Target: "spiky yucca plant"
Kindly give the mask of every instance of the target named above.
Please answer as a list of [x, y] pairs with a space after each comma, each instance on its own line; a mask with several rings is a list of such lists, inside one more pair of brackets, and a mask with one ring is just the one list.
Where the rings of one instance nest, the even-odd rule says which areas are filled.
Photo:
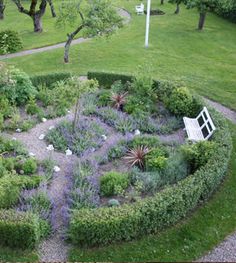
[[123, 107], [126, 102], [126, 98], [128, 94], [128, 92], [126, 92], [124, 93], [119, 94], [113, 93], [112, 92], [111, 99], [112, 103], [113, 101], [114, 107], [118, 110], [123, 110]]
[[151, 151], [145, 146], [138, 146], [138, 147], [134, 149], [130, 149], [127, 153], [127, 154], [124, 158], [129, 165], [131, 165], [131, 167], [136, 166], [137, 166], [141, 169], [144, 170], [145, 164], [145, 156]]

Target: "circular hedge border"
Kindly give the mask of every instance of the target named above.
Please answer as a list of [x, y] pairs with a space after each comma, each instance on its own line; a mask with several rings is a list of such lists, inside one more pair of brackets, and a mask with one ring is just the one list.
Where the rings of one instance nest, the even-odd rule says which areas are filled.
[[[212, 138], [217, 143], [217, 149], [207, 163], [193, 174], [184, 179], [173, 186], [168, 186], [162, 191], [153, 196], [139, 201], [133, 204], [129, 204], [118, 207], [104, 207], [96, 209], [88, 209], [74, 210], [72, 216], [69, 228], [69, 236], [72, 243], [76, 245], [90, 247], [108, 244], [121, 241], [128, 241], [148, 234], [155, 233], [177, 222], [184, 217], [200, 203], [206, 200], [216, 189], [224, 177], [227, 170], [232, 148], [232, 141], [226, 120], [218, 113], [215, 110], [208, 107], [214, 122], [217, 129]], [[121, 80], [125, 82], [131, 79], [131, 76], [100, 72], [88, 72], [89, 79], [96, 78], [102, 86], [107, 87], [116, 80]], [[160, 99], [165, 94], [170, 94], [174, 87], [169, 83], [158, 81], [153, 81]]]

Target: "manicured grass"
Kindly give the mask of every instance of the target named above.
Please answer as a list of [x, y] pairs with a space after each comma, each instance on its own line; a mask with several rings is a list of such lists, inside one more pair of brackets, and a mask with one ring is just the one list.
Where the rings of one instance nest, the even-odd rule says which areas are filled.
[[179, 15], [172, 14], [176, 6], [169, 4], [162, 6], [154, 2], [153, 8], [159, 7], [167, 13], [162, 16], [155, 16], [151, 17], [150, 33], [150, 48], [144, 49], [145, 16], [138, 16], [134, 14], [133, 10], [138, 1], [133, 0], [127, 1], [121, 1], [115, 0], [114, 4], [127, 8], [132, 14], [132, 22], [109, 39], [94, 39], [86, 43], [72, 47], [70, 56], [71, 62], [66, 65], [63, 62], [63, 49], [12, 59], [8, 61], [22, 68], [30, 74], [37, 74], [49, 72], [63, 71], [67, 71], [79, 74], [86, 74], [88, 70], [100, 70], [132, 73], [136, 71], [138, 65], [150, 65], [152, 76], [157, 79], [168, 79], [181, 82], [201, 94], [228, 106], [236, 110], [236, 55], [235, 51], [236, 35], [236, 25], [216, 16], [212, 14], [207, 14], [206, 26], [202, 33], [196, 30], [198, 19], [198, 13], [194, 10], [186, 10], [183, 6]]
[[[20, 35], [22, 39], [23, 43], [23, 49], [30, 49], [49, 45], [66, 41], [66, 34], [70, 32], [72, 29], [71, 27], [61, 28], [59, 29], [55, 27], [56, 18], [52, 18], [50, 9], [48, 4], [45, 15], [43, 17], [43, 29], [44, 29], [43, 33], [33, 33], [33, 23], [32, 19], [28, 16], [19, 12], [18, 11], [15, 5], [12, 1], [7, 1], [6, 5], [5, 18], [4, 20], [0, 21], [0, 31], [7, 29], [11, 29], [17, 31]], [[54, 3], [55, 9], [58, 14], [60, 1], [56, 0]], [[30, 1], [23, 1], [23, 6], [27, 9], [29, 9]]]
[[95, 249], [72, 249], [70, 255], [69, 261], [87, 261], [92, 262], [105, 261], [124, 262], [135, 261], [142, 262], [151, 261], [155, 262], [160, 261], [191, 261], [198, 258], [216, 245], [225, 238], [225, 236], [234, 231], [236, 227], [236, 207], [233, 205], [236, 201], [236, 197], [235, 193], [236, 189], [236, 126], [231, 124], [231, 128], [234, 145], [234, 150], [232, 156], [228, 175], [222, 185], [209, 202], [196, 210], [186, 221], [179, 224], [156, 236], [150, 236], [134, 242], [121, 244], [116, 244], [105, 248]]
[[38, 261], [38, 257], [36, 253], [33, 251], [29, 251], [13, 250], [8, 248], [0, 247], [0, 261], [3, 262], [33, 262]]

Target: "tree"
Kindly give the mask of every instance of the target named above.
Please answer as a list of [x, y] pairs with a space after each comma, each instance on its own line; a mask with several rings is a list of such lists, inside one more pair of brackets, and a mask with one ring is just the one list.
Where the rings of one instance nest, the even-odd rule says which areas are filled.
[[186, 4], [186, 0], [169, 0], [170, 3], [176, 4], [176, 9], [174, 13], [177, 14], [179, 14], [180, 10], [180, 5], [181, 3]]
[[4, 15], [5, 7], [4, 0], [0, 0], [0, 20], [3, 20], [4, 19]]
[[198, 29], [201, 30], [203, 29], [206, 17], [207, 12], [212, 11], [214, 11], [217, 5], [216, 0], [188, 0], [187, 4], [187, 8], [194, 8], [196, 7], [199, 13], [199, 18]]
[[164, 0], [161, 0], [161, 5], [165, 4], [164, 3]]
[[40, 0], [40, 2], [38, 10], [36, 10], [38, 2], [38, 0], [31, 0], [30, 2], [30, 6], [29, 10], [25, 9], [22, 5], [21, 0], [12, 0], [16, 5], [19, 11], [20, 12], [29, 16], [32, 18], [34, 26], [34, 32], [41, 32], [43, 31], [42, 24], [42, 18], [45, 13], [47, 4], [47, 0]]
[[[122, 26], [122, 18], [118, 15], [117, 11], [111, 4], [110, 0], [81, 0], [77, 3], [71, 2], [67, 2], [62, 4], [60, 8], [60, 12], [57, 21], [57, 27], [65, 26], [68, 24], [76, 26], [76, 30], [68, 34], [67, 35], [67, 40], [65, 45], [64, 60], [65, 64], [69, 62], [69, 51], [72, 41], [82, 29], [85, 37], [92, 37], [97, 35], [101, 36], [104, 35], [108, 36], [112, 34], [117, 28]], [[84, 3], [83, 8], [81, 6], [82, 2]]]
[[56, 14], [53, 2], [52, 0], [47, 0], [48, 3], [50, 7], [52, 17], [56, 17]]

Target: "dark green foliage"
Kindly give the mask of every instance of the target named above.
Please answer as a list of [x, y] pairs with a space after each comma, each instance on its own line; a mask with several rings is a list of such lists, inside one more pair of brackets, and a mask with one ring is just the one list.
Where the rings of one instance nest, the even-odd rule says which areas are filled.
[[182, 149], [183, 152], [186, 159], [189, 163], [191, 170], [191, 171], [195, 171], [200, 168], [200, 167], [205, 165], [212, 156], [217, 148], [219, 146], [213, 141], [201, 141], [199, 142], [191, 145], [189, 144], [183, 146]]
[[120, 194], [122, 194], [124, 190], [128, 187], [129, 183], [129, 181], [128, 174], [120, 173], [113, 171], [112, 171], [104, 174], [100, 179], [100, 190], [102, 195], [106, 196], [110, 196]]
[[165, 227], [175, 223], [182, 218], [202, 200], [206, 200], [217, 187], [224, 176], [227, 169], [232, 147], [231, 137], [226, 122], [216, 113], [211, 110], [211, 114], [218, 129], [214, 134], [214, 140], [218, 145], [208, 162], [198, 170], [194, 174], [179, 182], [173, 187], [167, 187], [153, 197], [142, 200], [132, 204], [114, 208], [103, 208], [95, 210], [91, 210], [75, 211], [72, 217], [69, 234], [71, 239], [74, 244], [85, 246], [105, 245], [113, 242], [129, 240], [152, 233], [156, 233]]
[[31, 81], [28, 75], [24, 72], [20, 70], [13, 67], [3, 67], [0, 72], [0, 93], [1, 97], [4, 93], [4, 96], [8, 99], [10, 103], [18, 105], [22, 105], [26, 103], [29, 99], [30, 98], [35, 96], [37, 91], [35, 87], [33, 86]]
[[111, 104], [111, 91], [109, 90], [101, 90], [100, 92], [99, 90], [98, 97], [97, 105], [102, 107], [107, 106]]
[[22, 166], [22, 170], [23, 170], [25, 174], [29, 175], [30, 174], [34, 174], [37, 170], [37, 161], [35, 159], [31, 158], [27, 159], [26, 159]]
[[217, 3], [215, 11], [217, 14], [227, 19], [232, 22], [236, 23], [236, 1], [234, 0], [216, 0]]
[[31, 98], [28, 102], [26, 106], [26, 112], [31, 115], [34, 115], [40, 112], [41, 110], [39, 107], [36, 103], [35, 99], [33, 98]]
[[0, 31], [0, 54], [7, 54], [16, 52], [23, 48], [22, 41], [18, 33], [14, 31], [10, 30]]
[[187, 88], [183, 87], [178, 87], [180, 88], [174, 88], [169, 97], [165, 97], [164, 102], [167, 108], [174, 114], [178, 116], [187, 116], [191, 117], [195, 116], [196, 118], [196, 114], [200, 111], [200, 107], [197, 107], [197, 102], [196, 100]]
[[30, 213], [18, 212], [11, 210], [0, 210], [0, 245], [9, 247], [14, 248], [19, 248], [23, 249], [30, 248], [34, 248], [38, 242], [40, 237], [40, 231], [39, 218], [35, 215]]
[[40, 75], [36, 75], [31, 77], [31, 80], [34, 86], [38, 87], [43, 85], [49, 87], [51, 87], [55, 82], [63, 80], [63, 81], [71, 77], [71, 74], [66, 72], [61, 72], [59, 73], [53, 73]]
[[87, 73], [88, 79], [96, 79], [99, 83], [99, 85], [106, 88], [110, 88], [113, 83], [120, 80], [123, 83], [121, 84], [126, 84], [126, 82], [130, 82], [131, 81], [133, 77], [130, 75], [119, 74], [115, 73], [107, 72], [89, 72]]

